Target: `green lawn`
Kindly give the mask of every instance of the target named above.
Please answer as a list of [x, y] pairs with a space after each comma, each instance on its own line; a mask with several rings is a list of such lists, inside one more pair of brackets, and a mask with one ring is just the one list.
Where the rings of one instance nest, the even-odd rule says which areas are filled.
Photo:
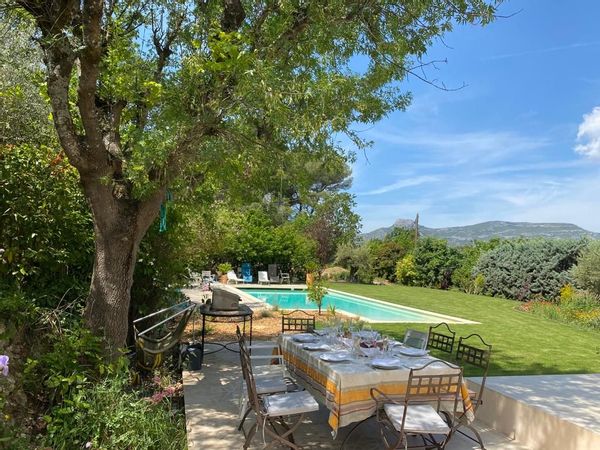
[[[581, 330], [574, 326], [545, 319], [517, 310], [518, 302], [509, 300], [467, 294], [460, 292], [394, 285], [382, 286], [339, 283], [331, 283], [330, 288], [338, 290], [412, 307], [480, 322], [480, 324], [459, 325], [452, 323], [451, 328], [457, 332], [457, 337], [477, 333], [493, 346], [490, 375], [556, 374], [561, 373], [587, 373], [600, 372], [600, 332]], [[408, 327], [426, 331], [429, 325], [421, 324], [378, 324], [373, 327], [383, 332], [401, 338]], [[446, 353], [433, 353], [437, 356], [448, 359]], [[478, 372], [467, 369], [466, 374], [473, 375]]]

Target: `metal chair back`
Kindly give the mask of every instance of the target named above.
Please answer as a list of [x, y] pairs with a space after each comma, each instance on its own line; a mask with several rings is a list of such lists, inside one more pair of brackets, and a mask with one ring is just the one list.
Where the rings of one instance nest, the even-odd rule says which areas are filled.
[[[196, 305], [190, 301], [186, 301], [135, 320], [133, 324], [136, 352], [136, 357], [138, 366], [148, 370], [156, 368], [161, 365], [164, 360], [165, 353], [171, 350], [178, 344], [195, 309]], [[168, 331], [162, 336], [157, 338], [149, 336], [149, 333], [172, 321], [178, 317], [178, 322], [174, 329]], [[138, 328], [139, 324], [146, 320], [166, 313], [170, 313], [169, 317], [141, 331]]]
[[[316, 324], [316, 320], [314, 316], [301, 310], [295, 310], [287, 314], [282, 314], [282, 333], [289, 332], [310, 332], [314, 331]], [[303, 315], [306, 317], [296, 317], [299, 315]]]
[[475, 333], [465, 337], [460, 337], [458, 344], [456, 355], [456, 360], [459, 362], [468, 363], [479, 368], [483, 369], [482, 382], [477, 397], [473, 403], [474, 410], [476, 410], [481, 403], [481, 401], [488, 373], [490, 364], [492, 345], [486, 343], [480, 335]]
[[236, 331], [240, 352], [240, 359], [243, 379], [246, 385], [248, 400], [250, 407], [258, 416], [260, 413], [260, 405], [256, 387], [255, 379], [253, 373], [249, 349], [246, 344], [244, 336], [241, 332], [239, 326], [236, 326]]
[[[430, 326], [429, 330], [427, 347], [437, 349], [447, 353], [452, 354], [455, 340], [456, 333], [450, 329], [449, 324], [442, 322], [435, 326]], [[439, 329], [443, 331], [447, 331], [449, 334], [441, 333]], [[446, 330], [442, 330], [445, 328]]]
[[[376, 388], [371, 388], [371, 397], [376, 401], [376, 418], [381, 427], [381, 434], [387, 449], [399, 448], [404, 441], [406, 445], [406, 434], [420, 434], [431, 437], [428, 431], [406, 429], [406, 419], [411, 405], [436, 405], [435, 409], [439, 415], [441, 403], [453, 402], [452, 418], [456, 415], [458, 404], [461, 399], [462, 377], [462, 368], [450, 364], [445, 361], [435, 360], [419, 368], [411, 369], [405, 394], [402, 401], [396, 401], [389, 395]], [[393, 423], [385, 412], [385, 404], [400, 404], [404, 406], [399, 428]], [[390, 444], [387, 437], [388, 431], [398, 436], [395, 444]], [[449, 432], [446, 436], [443, 443], [439, 445], [431, 444], [437, 448], [443, 448], [453, 432]]]
[[408, 329], [405, 334], [404, 341], [403, 340], [404, 345], [424, 350], [427, 348], [428, 337], [428, 333], [419, 331], [412, 329]]

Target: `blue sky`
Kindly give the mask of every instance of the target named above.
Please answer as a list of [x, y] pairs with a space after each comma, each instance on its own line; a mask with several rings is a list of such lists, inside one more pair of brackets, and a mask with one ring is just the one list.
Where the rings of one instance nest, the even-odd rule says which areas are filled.
[[492, 220], [573, 223], [593, 231], [600, 231], [600, 34], [598, 26], [600, 2], [594, 0], [565, 2], [541, 0], [506, 1], [499, 13], [507, 15], [522, 9], [516, 16], [499, 20], [486, 27], [459, 27], [443, 38], [446, 46], [438, 41], [429, 52], [430, 59], [447, 59], [448, 63], [428, 71], [429, 78], [439, 78], [449, 87], [468, 86], [456, 92], [440, 91], [413, 78], [402, 84], [413, 93], [413, 103], [405, 112], [396, 112], [374, 126], [359, 126], [362, 136], [373, 141], [373, 147], [359, 156], [353, 167], [354, 182], [351, 192], [356, 195], [357, 211], [362, 217], [363, 231], [390, 225], [398, 218], [412, 218], [419, 212], [422, 225], [434, 227], [457, 226]]

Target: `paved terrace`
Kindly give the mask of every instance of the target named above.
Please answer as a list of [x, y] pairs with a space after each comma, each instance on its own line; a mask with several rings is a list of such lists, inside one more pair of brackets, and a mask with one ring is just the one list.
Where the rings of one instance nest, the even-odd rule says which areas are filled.
[[[189, 450], [226, 450], [243, 449], [244, 435], [235, 428], [239, 422], [239, 400], [242, 382], [239, 355], [229, 351], [223, 351], [205, 356], [202, 371], [184, 371], [183, 376]], [[339, 449], [348, 430], [342, 428], [337, 439], [333, 440], [327, 423], [328, 411], [322, 405], [320, 410], [307, 416], [305, 421], [295, 434], [296, 442], [307, 449]], [[372, 420], [365, 423], [353, 432], [352, 437], [343, 450], [362, 450], [383, 448], [376, 423]], [[481, 431], [488, 450], [531, 450], [504, 436], [478, 423], [477, 428]], [[448, 450], [469, 450], [478, 448], [477, 444], [460, 435], [455, 435], [447, 447]], [[250, 448], [254, 450], [263, 448], [262, 437], [258, 432]], [[249, 430], [254, 420], [251, 413], [244, 427]]]

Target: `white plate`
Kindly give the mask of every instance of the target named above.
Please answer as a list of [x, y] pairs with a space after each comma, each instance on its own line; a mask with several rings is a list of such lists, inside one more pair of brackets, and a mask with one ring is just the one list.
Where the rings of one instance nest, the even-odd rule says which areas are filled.
[[316, 342], [319, 338], [313, 334], [307, 333], [301, 333], [293, 336], [292, 338], [294, 341], [303, 343]]
[[396, 349], [398, 353], [405, 356], [418, 357], [426, 356], [428, 353], [428, 351], [411, 347], [404, 347]]
[[321, 350], [322, 351], [327, 351], [332, 349], [329, 345], [322, 343], [309, 343], [304, 345], [303, 344], [303, 349], [307, 350], [308, 351], [317, 351]]
[[371, 365], [376, 368], [389, 370], [402, 368], [403, 367], [398, 359], [392, 358], [387, 358], [383, 357], [381, 358], [376, 358], [371, 361]]
[[348, 361], [352, 359], [350, 353], [346, 352], [327, 352], [329, 353], [324, 353], [320, 355], [320, 359], [324, 361], [331, 362], [337, 362]]

